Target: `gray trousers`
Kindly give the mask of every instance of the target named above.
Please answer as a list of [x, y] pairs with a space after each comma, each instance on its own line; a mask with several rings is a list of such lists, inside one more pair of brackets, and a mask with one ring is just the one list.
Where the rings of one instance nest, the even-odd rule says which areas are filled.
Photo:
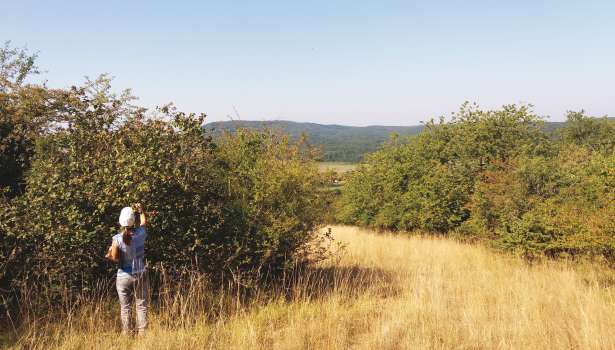
[[130, 333], [132, 329], [131, 324], [131, 318], [132, 300], [135, 299], [136, 309], [136, 327], [139, 334], [143, 333], [147, 327], [148, 286], [148, 280], [146, 272], [132, 276], [118, 276], [116, 282], [116, 288], [118, 293], [120, 305], [122, 328], [122, 333], [126, 334]]

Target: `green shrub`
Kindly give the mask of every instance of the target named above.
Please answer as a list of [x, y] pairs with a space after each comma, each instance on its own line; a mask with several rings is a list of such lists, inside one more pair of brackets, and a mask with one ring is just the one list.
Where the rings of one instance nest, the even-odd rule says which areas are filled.
[[428, 123], [423, 133], [404, 141], [394, 140], [375, 153], [367, 157], [365, 162], [355, 172], [343, 190], [339, 219], [344, 222], [393, 229], [421, 229], [443, 232], [453, 229], [469, 218], [468, 202], [474, 190], [474, 185], [481, 173], [494, 165], [510, 159], [518, 154], [547, 152], [549, 148], [543, 145], [546, 139], [540, 130], [539, 118], [529, 112], [527, 107], [505, 106], [501, 111], [481, 111], [477, 107], [465, 104], [455, 116], [452, 122]]
[[597, 152], [608, 153], [615, 151], [615, 122], [606, 118], [592, 118], [587, 116], [584, 111], [577, 112], [568, 112], [566, 126], [557, 133], [564, 144], [572, 144], [585, 147]]
[[462, 228], [464, 233], [494, 239], [495, 245], [504, 249], [519, 252], [528, 257], [543, 255], [554, 257], [565, 256], [600, 256], [612, 261], [615, 238], [613, 226], [615, 190], [613, 179], [615, 166], [613, 154], [609, 155], [593, 152], [584, 147], [568, 145], [563, 147], [557, 157], [518, 157], [500, 169], [484, 173], [468, 206], [471, 208], [471, 218]]
[[174, 266], [195, 266], [207, 272], [280, 266], [298, 256], [314, 236], [322, 216], [322, 199], [317, 190], [320, 180], [315, 164], [299, 153], [297, 146], [291, 146], [270, 134], [241, 132], [227, 137], [217, 146], [206, 138], [200, 127], [201, 118], [175, 113], [173, 123], [130, 119], [119, 127], [99, 130], [77, 127], [49, 135], [33, 163], [27, 182], [27, 192], [13, 201], [13, 206], [30, 219], [8, 225], [9, 236], [19, 239], [19, 245], [37, 247], [26, 273], [62, 278], [75, 284], [84, 279], [90, 281], [106, 274], [109, 268], [102, 257], [111, 237], [117, 230], [117, 216], [122, 206], [139, 201], [148, 205], [148, 209], [158, 211], [159, 215], [152, 220], [147, 248], [147, 258], [152, 263], [164, 262]]
[[355, 171], [342, 192], [338, 219], [346, 223], [390, 229], [407, 230], [419, 229], [442, 233], [451, 233], [465, 240], [485, 240], [502, 249], [519, 253], [531, 259], [545, 254], [552, 257], [600, 256], [614, 263], [615, 231], [615, 147], [615, 122], [607, 118], [597, 119], [574, 112], [569, 114], [566, 126], [552, 136], [542, 130], [541, 121], [524, 106], [506, 106], [496, 111], [483, 111], [466, 103], [449, 123], [431, 121], [419, 136], [402, 141], [394, 139], [376, 152], [366, 157], [365, 162]]
[[271, 131], [260, 132], [241, 129], [233, 134], [225, 134], [219, 141], [217, 152], [224, 167], [225, 185], [229, 198], [224, 207], [232, 219], [227, 219], [222, 229], [241, 243], [241, 249], [235, 253], [241, 263], [253, 267], [259, 265], [280, 266], [296, 260], [306, 258], [316, 230], [322, 222], [325, 214], [326, 193], [321, 192], [322, 178], [318, 171], [313, 151], [300, 143], [291, 144], [288, 137]]
[[[150, 266], [164, 265], [167, 270], [197, 269], [215, 278], [236, 273], [246, 274], [283, 269], [299, 261], [318, 258], [313, 249], [319, 226], [323, 222], [325, 198], [321, 190], [322, 181], [314, 161], [315, 153], [304, 144], [290, 144], [287, 138], [269, 131], [255, 132], [242, 131], [223, 137], [216, 144], [202, 127], [204, 115], [184, 115], [167, 106], [146, 119], [144, 110], [130, 104], [134, 99], [128, 91], [116, 96], [111, 91], [109, 78], [103, 76], [80, 87], [52, 92], [42, 85], [35, 88], [54, 96], [52, 105], [47, 102], [35, 104], [46, 123], [38, 124], [23, 147], [1, 148], [3, 165], [19, 160], [18, 169], [9, 183], [0, 185], [0, 301], [5, 308], [14, 305], [20, 289], [25, 285], [45, 286], [60, 292], [67, 288], [77, 295], [99, 280], [112, 276], [115, 267], [103, 258], [114, 234], [119, 230], [117, 220], [121, 208], [138, 201], [159, 214], [151, 219], [146, 257]], [[0, 100], [0, 130], [5, 120], [14, 129], [34, 125], [26, 118], [13, 118], [26, 115], [19, 106], [32, 104], [21, 93], [33, 86], [11, 85], [11, 90], [0, 89], [0, 93], [13, 94], [10, 99]], [[8, 136], [2, 133], [0, 145], [9, 145], [22, 134], [13, 132]]]

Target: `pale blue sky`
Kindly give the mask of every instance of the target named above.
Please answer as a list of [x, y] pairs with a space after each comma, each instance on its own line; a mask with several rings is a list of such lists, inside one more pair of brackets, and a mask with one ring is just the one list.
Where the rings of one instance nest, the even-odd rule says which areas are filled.
[[615, 115], [615, 1], [326, 1], [124, 1], [3, 1], [0, 25], [0, 38], [38, 52], [50, 86], [64, 87], [82, 81], [83, 76], [107, 72], [116, 77], [114, 84], [117, 89], [132, 88], [143, 106], [151, 107], [173, 101], [181, 110], [208, 113], [210, 122], [235, 117], [234, 105], [242, 119], [281, 119], [355, 125], [408, 125], [456, 110], [464, 100], [475, 101], [489, 109], [508, 103], [527, 102], [535, 105], [535, 112], [562, 121], [566, 110], [585, 108], [592, 115]]

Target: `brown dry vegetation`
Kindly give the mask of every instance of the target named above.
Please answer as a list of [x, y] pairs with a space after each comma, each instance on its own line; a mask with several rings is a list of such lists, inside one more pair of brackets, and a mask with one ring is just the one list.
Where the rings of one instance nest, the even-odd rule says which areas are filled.
[[529, 265], [514, 257], [496, 254], [481, 246], [459, 244], [451, 240], [405, 235], [379, 234], [352, 227], [333, 226], [334, 236], [346, 245], [340, 257], [287, 278], [274, 290], [260, 291], [250, 298], [237, 298], [230, 292], [219, 295], [208, 294], [194, 278], [192, 287], [171, 295], [151, 311], [151, 326], [148, 334], [138, 340], [119, 336], [116, 305], [111, 301], [96, 301], [71, 312], [71, 318], [63, 317], [62, 321], [46, 322], [41, 318], [19, 342], [24, 348], [98, 349], [441, 349], [606, 349], [615, 348], [615, 278], [612, 271], [599, 266], [546, 262]]

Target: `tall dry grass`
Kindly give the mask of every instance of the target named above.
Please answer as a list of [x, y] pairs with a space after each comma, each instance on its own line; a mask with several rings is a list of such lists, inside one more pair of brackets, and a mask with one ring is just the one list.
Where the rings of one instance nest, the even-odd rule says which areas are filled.
[[615, 278], [612, 271], [597, 266], [547, 262], [530, 266], [517, 258], [495, 254], [480, 246], [463, 245], [450, 240], [403, 235], [377, 234], [356, 228], [335, 226], [333, 235], [346, 246], [339, 258], [281, 277], [277, 284], [255, 291], [248, 297], [229, 287], [214, 289], [196, 275], [177, 285], [181, 290], [171, 290], [173, 280], [150, 313], [150, 328], [147, 335], [137, 339], [119, 336], [118, 311], [113, 299], [100, 298], [90, 303], [83, 302], [77, 307], [63, 306], [61, 316], [54, 320], [33, 322], [15, 346], [24, 348], [97, 349], [461, 349], [615, 349]]

